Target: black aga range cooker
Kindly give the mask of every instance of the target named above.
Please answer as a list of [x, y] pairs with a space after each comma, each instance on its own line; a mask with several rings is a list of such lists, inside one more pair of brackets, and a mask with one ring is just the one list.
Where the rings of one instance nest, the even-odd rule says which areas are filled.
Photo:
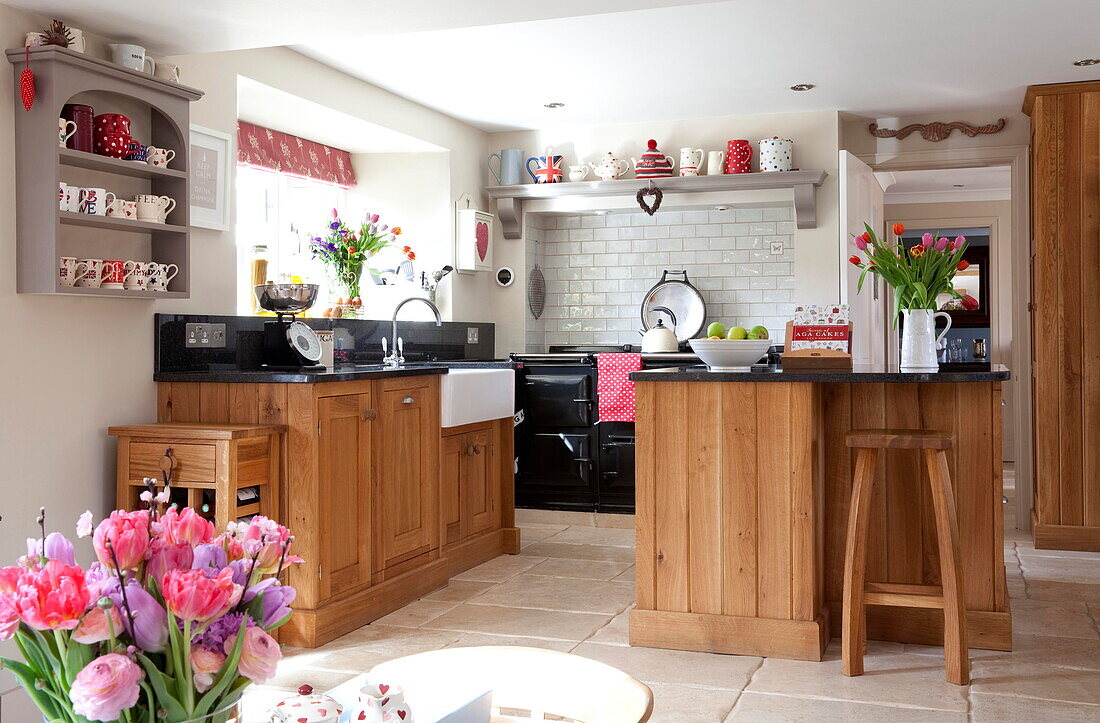
[[[621, 513], [633, 513], [635, 508], [635, 424], [627, 422], [600, 422], [598, 416], [596, 352], [631, 352], [633, 347], [550, 347], [550, 353], [511, 354], [511, 359], [517, 363], [516, 390], [516, 408], [522, 412], [522, 420], [515, 428], [515, 442], [518, 461], [515, 505], [524, 508]], [[699, 363], [693, 354], [648, 354], [642, 358], [645, 369]]]

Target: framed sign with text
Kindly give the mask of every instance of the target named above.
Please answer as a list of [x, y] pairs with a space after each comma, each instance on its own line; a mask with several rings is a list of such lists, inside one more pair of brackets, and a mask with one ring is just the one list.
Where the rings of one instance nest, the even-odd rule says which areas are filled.
[[234, 144], [230, 135], [211, 129], [191, 124], [190, 132], [190, 225], [222, 231], [229, 230], [229, 182]]

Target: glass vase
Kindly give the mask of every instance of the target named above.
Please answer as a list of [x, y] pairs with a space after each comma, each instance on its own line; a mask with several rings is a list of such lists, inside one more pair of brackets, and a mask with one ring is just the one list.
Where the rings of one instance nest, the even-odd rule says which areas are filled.
[[[361, 284], [362, 270], [357, 273], [353, 271], [332, 269], [330, 273], [331, 302], [329, 316], [335, 318], [362, 318]], [[355, 298], [360, 300], [358, 305], [352, 302]]]

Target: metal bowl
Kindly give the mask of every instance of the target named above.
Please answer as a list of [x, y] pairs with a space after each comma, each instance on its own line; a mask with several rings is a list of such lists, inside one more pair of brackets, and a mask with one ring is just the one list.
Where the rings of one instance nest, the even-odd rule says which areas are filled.
[[260, 307], [266, 310], [278, 313], [293, 314], [300, 313], [314, 306], [320, 286], [316, 284], [271, 284], [255, 285], [254, 291]]

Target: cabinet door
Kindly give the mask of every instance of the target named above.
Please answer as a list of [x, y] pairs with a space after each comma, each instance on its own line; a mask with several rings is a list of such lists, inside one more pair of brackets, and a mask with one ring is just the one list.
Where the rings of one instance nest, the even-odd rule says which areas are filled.
[[426, 382], [399, 379], [381, 383], [380, 404], [377, 444], [374, 518], [376, 523], [376, 572], [438, 547], [438, 478], [440, 429], [437, 386], [434, 377]]
[[456, 434], [442, 438], [441, 445], [440, 483], [441, 491], [441, 518], [444, 544], [452, 544], [463, 539], [466, 535], [462, 528], [464, 514], [461, 501], [462, 469], [466, 456], [465, 435]]
[[465, 445], [463, 488], [463, 503], [465, 515], [467, 536], [493, 529], [497, 523], [499, 506], [497, 500], [499, 485], [496, 462], [492, 428], [487, 428], [463, 434]]
[[324, 599], [369, 583], [371, 575], [371, 433], [369, 417], [373, 415], [370, 393], [324, 397], [318, 399], [319, 443], [319, 504], [322, 523], [317, 528], [320, 535], [321, 566], [320, 597]]

